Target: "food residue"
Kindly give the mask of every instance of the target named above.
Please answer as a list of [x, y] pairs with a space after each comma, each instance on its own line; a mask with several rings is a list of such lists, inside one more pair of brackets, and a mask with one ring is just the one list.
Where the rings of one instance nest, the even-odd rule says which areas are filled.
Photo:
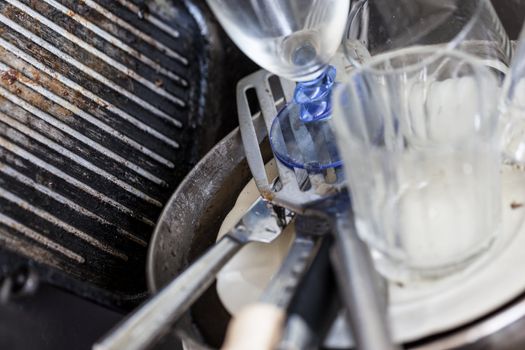
[[524, 203], [512, 202], [510, 206], [511, 206], [511, 209], [516, 209], [520, 208], [524, 206]]
[[18, 77], [18, 73], [17, 71], [13, 69], [9, 69], [9, 70], [3, 72], [0, 77], [1, 77], [1, 80], [7, 82], [8, 85], [12, 85], [13, 84], [17, 81]]

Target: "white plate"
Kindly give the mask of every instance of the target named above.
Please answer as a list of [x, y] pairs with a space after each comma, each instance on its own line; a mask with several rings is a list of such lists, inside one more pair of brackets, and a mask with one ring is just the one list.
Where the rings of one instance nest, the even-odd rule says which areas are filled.
[[[523, 222], [525, 218], [525, 171], [505, 165], [502, 171], [502, 223], [500, 235], [488, 252], [467, 269], [454, 275], [435, 281], [413, 283], [402, 286], [395, 284], [390, 284], [390, 317], [395, 340], [399, 342], [409, 342], [459, 327], [475, 320], [495, 310], [525, 291], [525, 229]], [[253, 270], [254, 262], [261, 261], [261, 254], [265, 254], [263, 250], [258, 250], [256, 255], [244, 254], [226, 269], [218, 276], [219, 294], [226, 305], [235, 305], [227, 308], [236, 312], [244, 304], [256, 301], [277, 265], [267, 266], [271, 271], [265, 270], [260, 272], [260, 276]], [[339, 334], [330, 339], [327, 344], [342, 346], [351, 344], [351, 339], [341, 334], [347, 327], [340, 321], [332, 331]], [[278, 242], [274, 248], [270, 245], [266, 248], [271, 261], [282, 261], [287, 250], [281, 247], [290, 243], [288, 235], [286, 242]], [[250, 190], [250, 200], [244, 193], [234, 209], [238, 216], [242, 214], [256, 198], [257, 194], [252, 187], [247, 186]], [[238, 278], [234, 284], [229, 284], [225, 276], [232, 273], [241, 275], [250, 275], [249, 279]], [[237, 295], [253, 295], [245, 298], [240, 304]], [[225, 290], [236, 290], [234, 294], [226, 295]], [[243, 288], [249, 288], [251, 293], [244, 293]], [[243, 271], [245, 265], [250, 271]]]

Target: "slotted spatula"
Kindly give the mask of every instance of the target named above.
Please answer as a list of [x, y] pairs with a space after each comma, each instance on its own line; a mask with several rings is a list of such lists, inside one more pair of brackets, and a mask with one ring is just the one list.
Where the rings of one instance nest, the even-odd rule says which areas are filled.
[[[261, 70], [239, 81], [237, 88], [237, 98], [239, 121], [242, 138], [249, 166], [258, 188], [262, 196], [276, 205], [284, 207], [301, 214], [320, 215], [330, 219], [335, 239], [334, 260], [342, 296], [352, 328], [352, 332], [360, 349], [394, 349], [386, 317], [385, 302], [381, 300], [378, 288], [378, 275], [373, 266], [369, 251], [356, 234], [351, 208], [347, 194], [337, 195], [344, 187], [344, 179], [342, 169], [330, 169], [322, 173], [308, 173], [310, 186], [301, 188], [298, 179], [304, 178], [304, 170], [288, 168], [278, 160], [276, 162], [282, 187], [277, 191], [273, 189], [264, 169], [264, 163], [252, 120], [254, 107], [247, 96], [251, 89], [255, 91], [260, 110], [269, 134], [273, 120], [278, 113], [277, 106], [292, 99], [295, 83], [282, 79], [278, 79], [268, 72]], [[297, 138], [311, 137], [307, 134], [293, 135]]]

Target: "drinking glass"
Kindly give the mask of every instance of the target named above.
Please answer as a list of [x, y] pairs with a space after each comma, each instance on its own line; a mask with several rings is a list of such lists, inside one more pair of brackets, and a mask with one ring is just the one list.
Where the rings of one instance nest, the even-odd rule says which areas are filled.
[[279, 113], [272, 126], [270, 134], [270, 140], [274, 153], [280, 161], [292, 167], [297, 167], [317, 171], [330, 167], [338, 166], [341, 162], [336, 153], [335, 141], [326, 120], [331, 117], [331, 93], [335, 77], [335, 69], [327, 64], [340, 45], [344, 32], [349, 9], [350, 0], [206, 0], [210, 7], [229, 36], [244, 53], [260, 66], [274, 74], [298, 82], [293, 101]]
[[352, 197], [358, 231], [362, 239], [366, 241], [375, 256], [378, 270], [393, 280], [437, 277], [462, 268], [488, 248], [495, 238], [500, 220], [501, 203], [500, 182], [500, 153], [496, 128], [498, 120], [496, 98], [502, 77], [499, 71], [487, 67], [481, 60], [456, 50], [448, 50], [438, 53], [431, 47], [413, 47], [377, 56], [350, 74], [348, 82], [338, 87], [334, 93], [334, 107], [333, 126]]
[[520, 36], [516, 50], [509, 73], [506, 78], [502, 95], [502, 102], [501, 106], [502, 110], [501, 119], [503, 127], [503, 134], [502, 138], [503, 144], [503, 153], [505, 160], [518, 165], [525, 166], [525, 26]]
[[353, 65], [359, 66], [372, 56], [397, 49], [413, 46], [433, 45], [437, 48], [455, 48], [491, 61], [493, 65], [503, 70], [509, 65], [511, 56], [511, 47], [509, 39], [492, 5], [489, 0], [441, 0], [437, 1], [421, 0], [357, 0], [352, 3], [347, 28], [343, 42], [346, 56]]

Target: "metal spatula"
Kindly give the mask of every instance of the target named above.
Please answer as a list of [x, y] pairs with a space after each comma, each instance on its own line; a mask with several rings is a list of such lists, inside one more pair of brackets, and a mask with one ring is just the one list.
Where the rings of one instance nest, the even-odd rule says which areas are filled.
[[[271, 186], [264, 169], [264, 164], [252, 121], [253, 114], [248, 97], [249, 90], [255, 90], [260, 109], [269, 133], [273, 119], [277, 114], [277, 107], [283, 100], [291, 101], [295, 84], [286, 80], [273, 78], [271, 73], [261, 70], [241, 80], [237, 87], [237, 99], [240, 129], [249, 166], [258, 188], [262, 196], [273, 203], [302, 214], [322, 215], [331, 220], [336, 243], [335, 256], [338, 279], [354, 336], [360, 349], [389, 349], [393, 348], [384, 305], [379, 297], [377, 275], [366, 247], [357, 236], [352, 217], [349, 216], [351, 208], [346, 196], [334, 195], [344, 187], [344, 180], [341, 168], [321, 173], [308, 174], [311, 185], [302, 190], [297, 179], [304, 176], [304, 171], [288, 168], [276, 160], [282, 187], [279, 191], [275, 191]], [[374, 328], [374, 333], [367, 332], [367, 328]], [[295, 137], [310, 137], [307, 133]], [[283, 96], [274, 96], [275, 91]], [[368, 305], [365, 310], [361, 305]]]
[[[327, 194], [337, 192], [342, 186], [342, 171], [338, 170], [325, 174], [308, 174], [310, 186], [300, 186], [300, 181], [304, 176], [305, 171], [300, 169], [290, 169], [278, 161], [276, 162], [282, 186], [278, 192], [273, 189], [265, 171], [263, 160], [252, 119], [253, 115], [247, 94], [248, 90], [255, 90], [260, 109], [268, 131], [270, 130], [273, 118], [277, 115], [277, 109], [283, 100], [291, 101], [295, 83], [283, 79], [277, 80], [272, 80], [273, 85], [280, 84], [278, 89], [273, 90], [269, 80], [273, 75], [267, 71], [261, 70], [239, 81], [237, 88], [237, 98], [240, 130], [249, 166], [261, 196], [275, 204], [289, 209], [295, 212], [300, 213], [304, 211], [305, 204], [321, 198]], [[276, 90], [285, 96], [274, 96]], [[309, 135], [294, 135], [298, 138]]]

